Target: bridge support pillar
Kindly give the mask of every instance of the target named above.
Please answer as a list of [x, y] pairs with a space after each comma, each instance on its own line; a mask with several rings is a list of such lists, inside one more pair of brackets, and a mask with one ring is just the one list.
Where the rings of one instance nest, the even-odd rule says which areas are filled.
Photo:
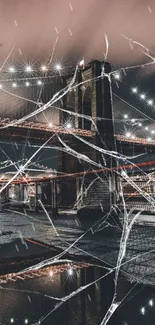
[[52, 180], [51, 182], [51, 186], [52, 200], [52, 216], [54, 217], [58, 216], [58, 212], [57, 199], [57, 191], [56, 180]]

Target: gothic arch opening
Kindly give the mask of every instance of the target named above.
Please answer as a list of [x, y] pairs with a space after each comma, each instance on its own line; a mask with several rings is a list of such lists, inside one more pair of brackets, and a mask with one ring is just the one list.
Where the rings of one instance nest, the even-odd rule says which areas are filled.
[[[83, 102], [83, 114], [88, 116], [92, 117], [91, 99], [92, 95], [91, 93], [91, 89], [90, 87], [86, 87], [88, 88], [85, 90]], [[85, 117], [84, 119], [84, 129], [91, 130], [91, 122], [92, 124], [91, 120], [86, 119]]]
[[[75, 112], [75, 93], [73, 89], [70, 93], [69, 91], [67, 103], [67, 110], [71, 112]], [[74, 128], [75, 124], [75, 115], [74, 115], [67, 113], [67, 114], [66, 118], [67, 122], [71, 123]]]

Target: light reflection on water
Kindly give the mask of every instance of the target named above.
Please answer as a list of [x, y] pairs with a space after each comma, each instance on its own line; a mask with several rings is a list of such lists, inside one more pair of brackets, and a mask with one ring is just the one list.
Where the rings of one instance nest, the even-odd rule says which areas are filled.
[[[73, 272], [68, 270], [64, 272], [41, 277], [31, 278], [13, 283], [1, 284], [2, 288], [0, 291], [0, 320], [1, 324], [11, 324], [9, 323], [24, 324], [27, 320], [29, 324], [33, 324], [52, 310], [57, 302], [47, 296], [52, 296], [62, 298], [79, 287], [100, 277], [104, 270], [96, 267]], [[79, 221], [75, 216], [66, 217], [61, 217], [53, 221], [60, 236], [58, 238], [45, 215], [39, 214], [27, 216], [13, 213], [1, 213], [0, 218], [1, 240], [0, 259], [11, 256], [29, 255], [32, 249], [25, 245], [24, 238], [32, 238], [56, 247], [66, 248], [84, 233], [85, 229], [81, 225]], [[66, 302], [44, 320], [43, 324], [66, 325], [74, 324], [81, 325], [87, 324], [98, 325], [105, 313], [110, 303], [114, 289], [113, 274], [113, 275], [98, 282]], [[146, 287], [137, 284], [129, 296], [128, 293], [134, 285], [126, 282], [123, 278], [120, 277], [117, 290], [117, 301], [122, 301], [122, 303], [108, 324], [143, 324], [154, 325], [155, 308], [154, 307], [155, 295], [154, 288]], [[72, 248], [72, 252], [79, 255], [92, 255], [103, 261], [109, 261], [115, 265], [118, 252], [119, 243], [121, 234], [119, 229], [108, 229], [96, 233], [89, 231], [76, 246]], [[128, 241], [127, 258], [131, 258], [135, 254], [139, 254], [142, 250], [146, 251], [154, 248], [154, 243], [155, 229], [152, 227], [145, 228], [143, 227], [139, 228], [135, 227], [132, 231]], [[150, 255], [137, 261], [144, 267], [147, 266], [147, 274], [145, 278], [149, 283], [149, 276], [153, 279], [154, 275], [152, 268], [154, 261], [154, 255]], [[133, 275], [143, 267], [127, 263], [125, 271]], [[144, 279], [143, 274], [139, 274], [142, 280]], [[145, 312], [141, 313], [142, 307]]]

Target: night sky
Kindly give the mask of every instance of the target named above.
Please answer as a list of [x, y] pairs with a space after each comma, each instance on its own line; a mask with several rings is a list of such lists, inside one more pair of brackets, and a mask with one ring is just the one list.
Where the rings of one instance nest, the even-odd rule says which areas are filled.
[[42, 58], [46, 60], [51, 54], [57, 34], [59, 36], [55, 54], [68, 60], [74, 60], [79, 59], [84, 56], [87, 62], [93, 58], [104, 59], [105, 45], [104, 35], [106, 33], [109, 40], [109, 52], [108, 59], [113, 63], [122, 64], [132, 64], [136, 62], [142, 62], [146, 59], [140, 48], [136, 46], [131, 50], [130, 42], [125, 39], [125, 37], [138, 41], [150, 49], [154, 51], [155, 41], [153, 36], [155, 29], [154, 21], [155, 17], [155, 4], [154, 0], [132, 0], [128, 1], [120, 0], [70, 0], [8, 0], [1, 0], [0, 5], [0, 42], [1, 46], [0, 59], [4, 60], [9, 53], [12, 47], [15, 46], [11, 59], [36, 61]]

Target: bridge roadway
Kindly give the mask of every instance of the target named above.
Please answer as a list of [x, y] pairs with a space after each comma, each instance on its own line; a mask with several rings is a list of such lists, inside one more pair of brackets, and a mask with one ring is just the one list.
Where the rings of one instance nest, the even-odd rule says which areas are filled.
[[[37, 122], [21, 122], [17, 120], [11, 120], [8, 118], [3, 118], [5, 119], [0, 118], [0, 139], [21, 140], [29, 139], [32, 140], [37, 140], [42, 142], [48, 140], [52, 136], [59, 134], [60, 135], [64, 135], [68, 138], [72, 137], [73, 135], [77, 135], [81, 137], [91, 138], [95, 137], [96, 132], [91, 130], [82, 129], [76, 128], [68, 128], [68, 127], [49, 124]], [[116, 134], [115, 136], [117, 143], [122, 143], [126, 145], [131, 144], [150, 147], [155, 147], [155, 140], [148, 141], [147, 139], [136, 137], [134, 139], [125, 137], [125, 136]]]
[[[58, 134], [61, 135], [65, 136], [65, 135], [70, 138], [73, 135], [77, 135], [81, 137], [92, 137], [96, 134], [93, 131], [80, 129], [70, 128], [69, 128], [62, 126], [48, 124], [44, 123], [36, 122], [21, 122], [21, 123], [17, 120], [10, 120], [9, 118], [1, 119], [0, 117], [0, 138], [4, 139], [15, 140], [23, 140], [28, 139], [33, 141], [37, 140], [43, 142], [49, 139], [53, 136]], [[55, 143], [55, 138], [53, 137]]]

